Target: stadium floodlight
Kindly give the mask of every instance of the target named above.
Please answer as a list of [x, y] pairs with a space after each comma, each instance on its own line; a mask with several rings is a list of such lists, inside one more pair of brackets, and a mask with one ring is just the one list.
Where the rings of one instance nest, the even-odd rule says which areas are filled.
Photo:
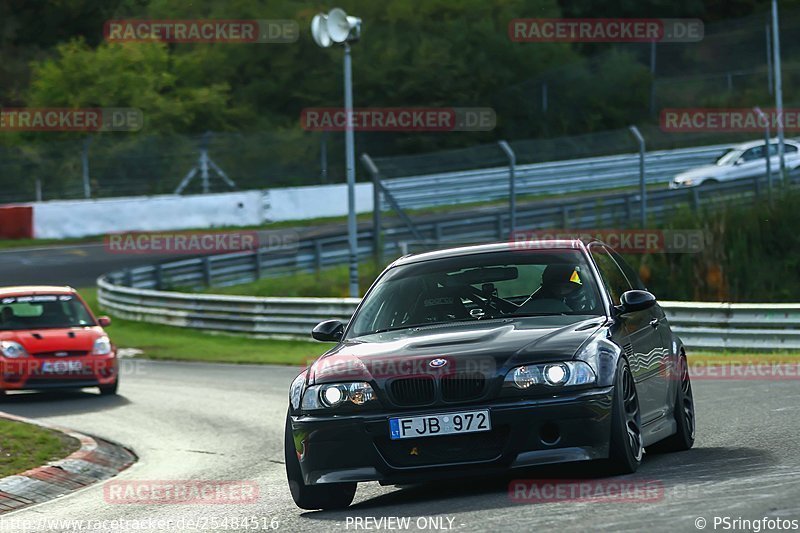
[[[355, 157], [353, 123], [352, 67], [351, 62], [350, 43], [360, 39], [361, 27], [361, 18], [349, 16], [341, 8], [334, 8], [327, 14], [319, 13], [312, 19], [311, 28], [312, 37], [318, 46], [326, 49], [333, 43], [342, 44], [344, 48], [344, 76], [346, 125], [345, 133], [346, 170], [348, 189], [348, 233], [350, 272], [349, 293], [351, 297], [358, 297], [358, 263], [357, 232], [355, 206]], [[380, 207], [374, 206], [375, 210]]]
[[327, 16], [327, 31], [331, 40], [336, 43], [352, 42], [357, 41], [360, 37], [361, 19], [357, 17], [349, 16], [340, 8], [333, 8]]
[[327, 15], [323, 14], [316, 14], [312, 20], [311, 29], [312, 37], [317, 45], [323, 48], [331, 47], [332, 41], [327, 29]]

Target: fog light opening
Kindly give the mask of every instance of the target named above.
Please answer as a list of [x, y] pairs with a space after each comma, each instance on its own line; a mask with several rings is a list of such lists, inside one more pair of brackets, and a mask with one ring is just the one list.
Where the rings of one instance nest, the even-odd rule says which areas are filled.
[[550, 446], [557, 444], [560, 441], [561, 437], [558, 427], [554, 422], [548, 422], [541, 427], [539, 433], [540, 439], [543, 444]]

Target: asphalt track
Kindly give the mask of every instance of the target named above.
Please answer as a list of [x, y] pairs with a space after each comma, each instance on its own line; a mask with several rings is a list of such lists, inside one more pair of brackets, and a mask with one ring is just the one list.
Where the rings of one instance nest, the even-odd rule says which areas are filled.
[[508, 493], [509, 482], [515, 478], [576, 479], [603, 479], [591, 465], [579, 464], [533, 470], [506, 477], [477, 479], [402, 488], [360, 484], [353, 507], [341, 512], [303, 512], [294, 506], [285, 481], [282, 444], [287, 388], [297, 368], [134, 361], [127, 360], [119, 397], [99, 397], [94, 391], [34, 393], [10, 396], [0, 408], [18, 415], [36, 418], [125, 443], [138, 453], [141, 461], [116, 479], [122, 480], [249, 480], [259, 485], [257, 502], [221, 505], [106, 503], [102, 486], [94, 486], [68, 496], [4, 516], [6, 531], [19, 531], [23, 523], [33, 531], [56, 531], [38, 520], [140, 520], [144, 519], [195, 520], [209, 531], [230, 531], [233, 520], [258, 516], [282, 531], [346, 531], [389, 530], [370, 520], [357, 529], [356, 518], [411, 518], [409, 530], [414, 531], [429, 517], [440, 517], [439, 527], [426, 530], [487, 531], [697, 531], [695, 520], [705, 517], [708, 530], [713, 530], [713, 516], [759, 520], [765, 517], [800, 520], [800, 447], [797, 428], [800, 417], [800, 390], [797, 380], [769, 381], [698, 380], [694, 385], [699, 428], [695, 448], [687, 452], [647, 456], [637, 474], [625, 478], [663, 487], [650, 501], [514, 503]]

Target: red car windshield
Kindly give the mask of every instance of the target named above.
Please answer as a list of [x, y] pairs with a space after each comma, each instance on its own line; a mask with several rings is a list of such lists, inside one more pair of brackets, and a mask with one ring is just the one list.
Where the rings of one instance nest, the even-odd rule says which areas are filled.
[[43, 295], [32, 295], [0, 298], [0, 330], [19, 330], [91, 326], [95, 325], [95, 321], [82, 303], [72, 294]]

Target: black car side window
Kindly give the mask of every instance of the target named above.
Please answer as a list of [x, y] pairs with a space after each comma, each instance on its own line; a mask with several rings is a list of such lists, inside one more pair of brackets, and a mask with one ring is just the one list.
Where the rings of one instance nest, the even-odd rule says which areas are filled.
[[604, 284], [614, 305], [619, 305], [621, 295], [632, 288], [624, 274], [606, 249], [601, 246], [591, 246], [589, 250], [600, 272]]
[[633, 289], [643, 290], [647, 290], [645, 286], [634, 269], [618, 254], [612, 250], [609, 250], [609, 253], [623, 272]]

